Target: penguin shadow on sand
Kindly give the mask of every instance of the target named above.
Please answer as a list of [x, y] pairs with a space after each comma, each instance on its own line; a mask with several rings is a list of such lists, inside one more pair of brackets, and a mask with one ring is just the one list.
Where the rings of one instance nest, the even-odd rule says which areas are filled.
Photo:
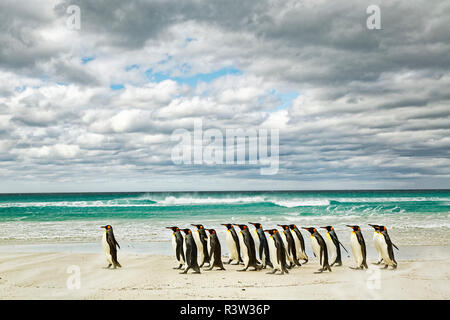
[[113, 229], [111, 225], [100, 226], [105, 229], [105, 231], [102, 238], [102, 245], [108, 265], [104, 269], [109, 269], [112, 265], [115, 270], [118, 266], [120, 268], [122, 267], [117, 258], [117, 248], [121, 249], [119, 244], [116, 240], [114, 234]]

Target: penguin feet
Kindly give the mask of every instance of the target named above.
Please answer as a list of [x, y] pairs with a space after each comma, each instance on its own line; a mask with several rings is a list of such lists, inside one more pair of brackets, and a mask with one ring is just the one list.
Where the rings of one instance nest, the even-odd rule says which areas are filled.
[[317, 274], [324, 273], [322, 272], [326, 269], [322, 268], [321, 269], [317, 269], [319, 270], [313, 273], [315, 274]]
[[109, 264], [106, 268], [105, 266], [104, 269], [109, 269], [112, 265], [113, 264]]
[[270, 271], [265, 274], [276, 274], [274, 273], [278, 270], [274, 269], [272, 270], [274, 271]]

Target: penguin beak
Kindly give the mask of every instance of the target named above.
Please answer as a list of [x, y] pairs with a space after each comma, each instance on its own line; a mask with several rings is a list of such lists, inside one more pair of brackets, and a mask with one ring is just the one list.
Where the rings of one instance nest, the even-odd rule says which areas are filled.
[[99, 228], [105, 228], [106, 230], [106, 226], [102, 226]]

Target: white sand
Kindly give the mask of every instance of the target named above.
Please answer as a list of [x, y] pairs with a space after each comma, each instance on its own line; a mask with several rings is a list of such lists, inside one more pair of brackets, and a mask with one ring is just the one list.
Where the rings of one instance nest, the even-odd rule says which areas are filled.
[[[400, 261], [398, 270], [384, 270], [371, 264], [369, 271], [356, 271], [348, 268], [352, 263], [351, 259], [344, 260], [344, 267], [334, 267], [332, 273], [314, 274], [318, 267], [318, 262], [314, 259], [299, 268], [292, 269], [289, 275], [268, 275], [266, 270], [255, 272], [236, 272], [243, 266], [225, 265], [227, 271], [203, 271], [201, 275], [195, 274], [181, 275], [178, 270], [171, 269], [176, 265], [174, 258], [166, 256], [135, 254], [119, 254], [119, 260], [124, 268], [113, 270], [104, 269], [106, 262], [102, 254], [60, 253], [0, 253], [0, 299], [450, 299], [450, 283], [449, 260], [425, 261]], [[66, 283], [71, 274], [66, 272], [71, 265], [80, 266], [80, 288], [69, 290]], [[376, 289], [378, 279], [380, 288]]]

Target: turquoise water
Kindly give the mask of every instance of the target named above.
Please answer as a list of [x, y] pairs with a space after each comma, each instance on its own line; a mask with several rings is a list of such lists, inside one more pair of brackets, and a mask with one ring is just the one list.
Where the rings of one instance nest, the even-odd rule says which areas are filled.
[[391, 235], [399, 244], [418, 245], [450, 244], [450, 190], [429, 190], [425, 191], [347, 191], [219, 192], [141, 193], [84, 193], [62, 194], [0, 194], [0, 240], [1, 244], [28, 242], [97, 242], [101, 233], [100, 225], [113, 224], [116, 235], [123, 240], [131, 243], [136, 242], [168, 241], [170, 234], [165, 227], [169, 225], [188, 226], [192, 223], [202, 223], [206, 226], [222, 230], [221, 223], [229, 222], [234, 223], [261, 222], [265, 228], [274, 227], [279, 223], [294, 223], [300, 226], [334, 225], [337, 232], [349, 232], [344, 224], [360, 224], [365, 234], [370, 238], [372, 229], [366, 224], [373, 223], [386, 225]]

